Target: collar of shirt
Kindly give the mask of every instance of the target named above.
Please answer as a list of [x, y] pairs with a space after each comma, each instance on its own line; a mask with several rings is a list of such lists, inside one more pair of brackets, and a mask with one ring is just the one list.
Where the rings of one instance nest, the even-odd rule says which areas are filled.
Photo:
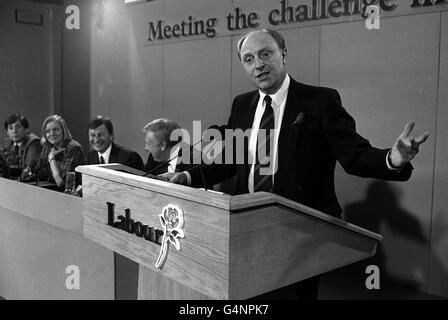
[[[283, 107], [284, 110], [284, 106], [285, 105], [281, 106], [284, 101], [286, 98], [288, 91], [290, 82], [290, 78], [288, 74], [286, 74], [286, 76], [283, 82], [281, 87], [278, 89], [276, 93], [268, 95], [272, 98], [272, 107], [275, 109], [273, 110], [278, 109], [282, 107]], [[260, 97], [258, 103], [257, 109], [261, 106], [263, 112], [264, 112], [265, 104], [263, 103], [264, 99], [267, 94], [264, 93], [259, 90], [259, 93]]]
[[[269, 95], [273, 99], [271, 104], [273, 108], [275, 117], [275, 134], [273, 142], [273, 152], [272, 173], [275, 174], [277, 165], [277, 157], [278, 141], [284, 112], [286, 104], [286, 100], [290, 83], [290, 76], [287, 74], [281, 86], [277, 92]], [[256, 147], [257, 145], [257, 139], [260, 122], [265, 109], [264, 97], [267, 95], [259, 90], [259, 98], [250, 136], [249, 145], [249, 153], [251, 157], [248, 159], [252, 159], [251, 169], [249, 174], [248, 181], [249, 192], [253, 192], [253, 184]]]
[[107, 163], [108, 165], [110, 156], [112, 145], [112, 144], [106, 149], [107, 150], [103, 153], [98, 152], [98, 158], [100, 158], [102, 156], [106, 165]]
[[173, 159], [169, 162], [168, 171], [169, 172], [174, 173], [176, 169], [180, 147], [180, 144], [178, 143], [171, 148], [170, 153], [170, 158], [168, 159]]

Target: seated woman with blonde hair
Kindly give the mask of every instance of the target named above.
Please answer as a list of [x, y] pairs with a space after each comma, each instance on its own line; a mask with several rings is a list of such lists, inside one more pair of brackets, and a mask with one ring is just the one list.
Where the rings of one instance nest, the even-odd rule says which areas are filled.
[[[52, 115], [45, 119], [42, 126], [42, 133], [43, 147], [38, 166], [43, 168], [39, 175], [41, 179], [46, 178], [50, 181], [54, 181], [59, 188], [62, 188], [65, 184], [65, 177], [68, 172], [75, 172], [75, 168], [86, 163], [85, 154], [82, 147], [77, 141], [73, 139], [66, 123], [63, 118], [57, 115]], [[78, 184], [81, 179], [78, 178]]]

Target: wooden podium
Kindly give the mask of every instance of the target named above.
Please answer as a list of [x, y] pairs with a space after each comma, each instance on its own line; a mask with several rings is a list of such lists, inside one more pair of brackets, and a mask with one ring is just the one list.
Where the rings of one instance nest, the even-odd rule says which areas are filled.
[[[82, 174], [84, 206], [84, 236], [140, 264], [138, 292], [139, 299], [246, 299], [349, 264], [369, 257], [375, 254], [377, 242], [383, 238], [377, 234], [279, 196], [263, 192], [234, 196], [177, 185], [128, 173], [140, 173], [135, 170], [118, 164], [82, 166], [75, 169]], [[176, 216], [181, 210], [183, 217], [182, 232], [170, 232], [180, 244], [179, 250], [168, 240], [166, 260], [161, 269], [155, 266], [162, 248], [160, 236], [158, 243], [151, 241], [150, 232], [154, 235], [163, 230], [160, 217], [164, 209]], [[110, 214], [114, 216], [115, 225], [125, 227], [124, 214], [128, 214], [127, 232], [111, 225]], [[146, 231], [150, 241], [140, 235]], [[132, 232], [132, 218], [136, 231]]]

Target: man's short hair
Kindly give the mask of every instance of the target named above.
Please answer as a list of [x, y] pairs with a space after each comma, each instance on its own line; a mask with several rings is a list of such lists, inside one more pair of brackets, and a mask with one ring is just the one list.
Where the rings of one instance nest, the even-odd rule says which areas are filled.
[[240, 38], [237, 44], [237, 48], [238, 56], [241, 62], [241, 49], [244, 42], [247, 38], [247, 37], [253, 33], [258, 32], [264, 32], [268, 34], [274, 39], [278, 46], [281, 52], [282, 51], [286, 48], [286, 43], [284, 37], [278, 32], [274, 30], [268, 29], [263, 29], [256, 31], [252, 31], [248, 33], [247, 33]]
[[88, 129], [95, 129], [100, 126], [104, 124], [110, 135], [114, 134], [113, 125], [110, 119], [110, 118], [98, 115], [88, 123]]
[[155, 133], [160, 142], [165, 141], [168, 147], [171, 147], [177, 144], [180, 141], [170, 141], [170, 137], [173, 131], [177, 129], [181, 129], [180, 125], [174, 121], [166, 118], [161, 118], [152, 121], [145, 125], [143, 129], [143, 133], [144, 132], [150, 131]]
[[4, 124], [5, 130], [7, 131], [9, 125], [11, 125], [17, 122], [18, 122], [26, 129], [30, 128], [29, 127], [29, 123], [27, 119], [22, 115], [16, 114], [12, 114], [14, 115], [10, 115], [6, 120]]

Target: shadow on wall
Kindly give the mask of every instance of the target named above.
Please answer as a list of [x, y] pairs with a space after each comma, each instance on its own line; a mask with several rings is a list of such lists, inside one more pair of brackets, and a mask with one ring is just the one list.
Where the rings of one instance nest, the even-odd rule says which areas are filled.
[[[432, 232], [431, 249], [431, 259], [430, 269], [431, 281], [429, 285], [429, 292], [448, 298], [448, 217], [441, 212], [434, 213], [435, 217], [432, 223], [433, 228]], [[434, 229], [436, 228], [442, 232], [436, 232], [434, 236]]]
[[[379, 243], [377, 254], [373, 257], [353, 265], [349, 267], [349, 272], [355, 272], [359, 275], [363, 274], [367, 277], [365, 273], [366, 267], [373, 264], [379, 267], [381, 275], [381, 287], [386, 288], [390, 287], [406, 289], [406, 292], [419, 291], [427, 291], [428, 273], [428, 262], [430, 246], [430, 241], [423, 231], [423, 227], [414, 214], [403, 209], [400, 204], [400, 190], [388, 182], [380, 181], [373, 181], [367, 188], [366, 196], [364, 200], [347, 205], [343, 217], [349, 222], [378, 233], [384, 230], [389, 230], [383, 234], [383, 241]], [[446, 270], [443, 275], [443, 280], [448, 279]], [[438, 266], [442, 266], [440, 261], [432, 261]]]
[[[367, 188], [364, 200], [346, 205], [343, 216], [346, 221], [383, 235], [383, 240], [379, 242], [376, 255], [372, 257], [331, 272], [323, 276], [322, 287], [325, 291], [325, 279], [330, 279], [331, 294], [323, 292], [320, 298], [339, 299], [439, 299], [434, 294], [445, 298], [448, 291], [448, 257], [444, 259], [446, 252], [434, 252], [431, 264], [431, 272], [437, 280], [432, 279], [432, 295], [427, 295], [429, 278], [428, 261], [431, 249], [442, 248], [442, 243], [448, 243], [448, 221], [436, 221], [435, 225], [446, 226], [447, 233], [441, 234], [430, 243], [429, 235], [425, 235], [425, 228], [412, 212], [406, 211], [401, 204], [401, 191], [391, 183], [373, 179]], [[365, 285], [365, 280], [369, 277], [365, 270], [370, 265], [377, 265], [380, 270], [380, 290], [368, 290]], [[233, 178], [215, 186], [215, 190], [223, 191], [229, 194], [235, 195], [236, 179]]]

